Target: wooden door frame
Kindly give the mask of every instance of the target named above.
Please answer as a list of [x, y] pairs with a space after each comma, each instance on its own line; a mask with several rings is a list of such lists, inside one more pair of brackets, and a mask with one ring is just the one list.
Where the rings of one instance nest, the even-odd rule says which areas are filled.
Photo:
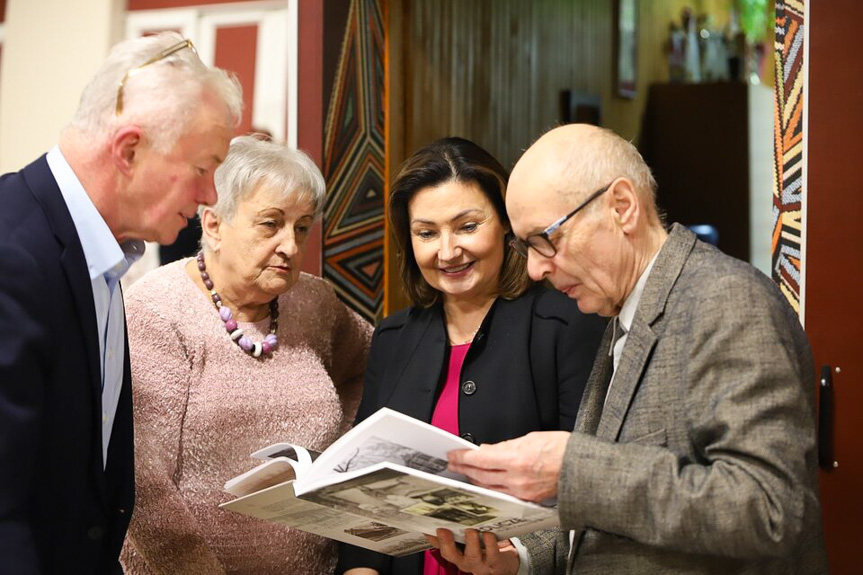
[[859, 349], [863, 334], [858, 290], [863, 282], [863, 270], [856, 257], [863, 234], [860, 218], [863, 202], [860, 192], [859, 158], [863, 151], [863, 111], [858, 100], [863, 72], [863, 64], [853, 41], [859, 16], [863, 16], [863, 6], [856, 0], [837, 0], [829, 6], [814, 0], [807, 0], [805, 8], [806, 81], [804, 139], [806, 143], [804, 157], [805, 231], [803, 304], [801, 308], [817, 367], [830, 366], [833, 392], [833, 462], [825, 460], [820, 479], [826, 543], [831, 572], [838, 574], [856, 572], [861, 538], [859, 523], [863, 512], [863, 497], [859, 489], [863, 479], [858, 419], [863, 402], [860, 374], [863, 370]]
[[386, 316], [407, 306], [409, 302], [402, 288], [398, 262], [397, 250], [390, 231], [388, 201], [391, 185], [406, 154], [405, 110], [406, 106], [406, 43], [405, 38], [408, 24], [409, 0], [384, 0], [385, 34], [385, 199], [383, 315]]

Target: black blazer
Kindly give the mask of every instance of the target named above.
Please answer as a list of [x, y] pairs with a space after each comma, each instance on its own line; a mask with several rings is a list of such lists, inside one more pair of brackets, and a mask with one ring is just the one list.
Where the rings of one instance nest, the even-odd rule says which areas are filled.
[[118, 557], [134, 502], [132, 414], [128, 343], [125, 357], [123, 382], [108, 454], [107, 469], [103, 469], [101, 441], [101, 375], [98, 336], [91, 282], [81, 244], [64, 200], [43, 156], [20, 172], [0, 177], [0, 396], [0, 574], [86, 574], [121, 573]]
[[[535, 285], [516, 300], [496, 300], [477, 333], [465, 359], [461, 375], [462, 388], [459, 398], [459, 430], [462, 436], [476, 443], [493, 443], [521, 436], [532, 431], [572, 429], [582, 396], [606, 323], [601, 317], [581, 314], [574, 302], [559, 292]], [[363, 397], [357, 416], [357, 423], [385, 406], [427, 422], [431, 420], [436, 400], [444, 384], [448, 349], [444, 313], [440, 304], [431, 308], [408, 308], [385, 319], [374, 332], [367, 368]], [[347, 545], [341, 545], [337, 573], [356, 567], [371, 567], [383, 574], [421, 574], [423, 553], [397, 559]]]

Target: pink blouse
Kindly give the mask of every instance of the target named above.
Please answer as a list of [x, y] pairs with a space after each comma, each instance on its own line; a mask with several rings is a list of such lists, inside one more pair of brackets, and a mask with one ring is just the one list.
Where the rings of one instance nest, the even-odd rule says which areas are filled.
[[[461, 372], [466, 355], [470, 347], [470, 343], [451, 346], [446, 381], [440, 396], [435, 406], [431, 421], [432, 425], [459, 436], [458, 413], [458, 404]], [[423, 575], [456, 575], [462, 573], [453, 565], [441, 558], [437, 550], [425, 551]]]

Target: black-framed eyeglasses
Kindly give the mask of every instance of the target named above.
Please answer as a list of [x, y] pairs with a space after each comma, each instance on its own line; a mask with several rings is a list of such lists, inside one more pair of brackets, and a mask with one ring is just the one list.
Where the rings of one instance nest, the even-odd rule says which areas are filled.
[[541, 232], [529, 235], [524, 239], [513, 236], [509, 243], [513, 249], [523, 257], [528, 257], [528, 248], [533, 248], [536, 252], [545, 257], [550, 258], [556, 256], [557, 250], [550, 238], [551, 234], [555, 232], [565, 223], [594, 200], [607, 191], [612, 186], [612, 182], [596, 191], [589, 196], [573, 210], [553, 223]]
[[144, 68], [166, 58], [187, 47], [197, 54], [197, 52], [191, 40], [186, 39], [163, 50], [142, 64], [131, 69], [124, 74], [119, 83], [118, 88], [115, 112], [117, 116], [121, 115], [123, 111], [123, 93], [125, 82]]

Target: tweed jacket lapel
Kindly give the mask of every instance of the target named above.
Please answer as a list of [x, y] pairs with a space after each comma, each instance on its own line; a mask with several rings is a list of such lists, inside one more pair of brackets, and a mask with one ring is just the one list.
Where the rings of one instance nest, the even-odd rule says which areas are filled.
[[613, 383], [609, 392], [596, 434], [599, 438], [613, 441], [617, 440], [629, 406], [641, 381], [658, 338], [655, 329], [664, 311], [670, 291], [676, 282], [695, 243], [695, 235], [676, 223], [672, 228], [666, 241], [661, 249], [644, 289], [629, 332]]
[[[669, 295], [695, 242], [695, 235], [676, 223], [671, 229], [668, 237], [660, 251], [641, 296], [618, 366], [614, 381], [606, 397], [607, 386], [613, 372], [613, 363], [609, 353], [613, 335], [611, 321], [603, 338], [597, 360], [591, 373], [575, 426], [575, 431], [593, 435], [612, 442], [617, 441], [630, 404], [641, 381], [658, 338], [654, 329], [662, 316]], [[567, 559], [567, 573], [572, 573], [580, 544], [584, 534], [584, 529], [573, 531], [573, 545]]]
[[574, 427], [574, 431], [591, 435], [595, 434], [603, 409], [603, 405], [613, 369], [613, 363], [609, 352], [611, 347], [613, 334], [613, 322], [609, 322], [598, 349], [597, 356], [588, 379]]
[[[609, 322], [598, 349], [597, 356], [588, 379], [574, 427], [575, 432], [591, 435], [595, 435], [603, 412], [603, 408], [608, 388], [613, 372], [613, 361], [609, 353], [613, 342], [614, 327], [613, 322]], [[571, 533], [573, 544], [567, 557], [567, 573], [571, 572], [574, 559], [583, 534], [583, 528]]]
[[634, 322], [626, 340], [625, 350], [620, 359], [617, 372], [608, 394], [595, 435], [600, 438], [612, 441], [616, 441], [628, 408], [657, 339], [655, 334], [647, 324], [639, 325]]

